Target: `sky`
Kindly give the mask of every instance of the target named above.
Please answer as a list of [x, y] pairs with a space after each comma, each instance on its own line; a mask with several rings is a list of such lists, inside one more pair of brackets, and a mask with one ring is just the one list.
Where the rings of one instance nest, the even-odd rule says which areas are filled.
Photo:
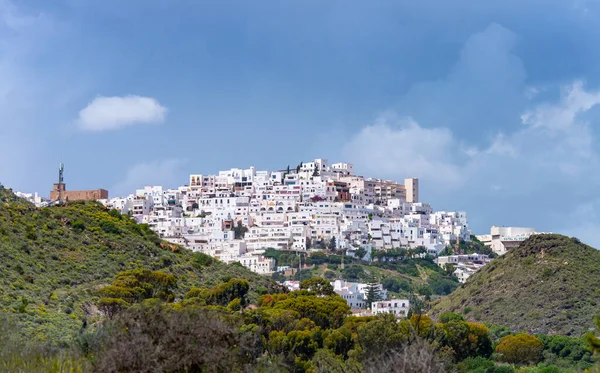
[[57, 177], [58, 162], [64, 162], [67, 190], [107, 188], [112, 196], [126, 195], [145, 185], [186, 185], [189, 173], [211, 173], [230, 168], [280, 169], [317, 158], [352, 162], [360, 175], [390, 179], [420, 178], [420, 200], [431, 203], [435, 210], [466, 211], [474, 233], [488, 233], [491, 225], [524, 226], [573, 236], [600, 248], [600, 147], [598, 142], [600, 113], [600, 0], [380, 1], [374, 2], [312, 1], [85, 0], [0, 0], [0, 183], [13, 189], [47, 196]]

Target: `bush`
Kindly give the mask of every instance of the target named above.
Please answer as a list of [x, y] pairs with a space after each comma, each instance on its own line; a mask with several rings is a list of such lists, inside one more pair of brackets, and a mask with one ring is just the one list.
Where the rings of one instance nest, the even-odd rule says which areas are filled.
[[244, 371], [243, 367], [248, 363], [256, 361], [257, 339], [248, 332], [241, 334], [237, 327], [216, 312], [191, 308], [175, 310], [157, 303], [151, 303], [147, 305], [132, 307], [104, 327], [110, 331], [98, 351], [93, 351], [96, 371], [107, 372], [146, 371], [174, 372], [195, 371], [229, 372]]
[[536, 363], [541, 359], [544, 346], [540, 340], [534, 336], [526, 334], [517, 334], [503, 337], [496, 348], [496, 352], [500, 354], [503, 361], [514, 364], [521, 364]]
[[206, 267], [212, 264], [213, 260], [214, 259], [210, 256], [206, 254], [197, 252], [198, 253], [194, 253], [194, 256], [196, 264], [201, 267]]
[[461, 315], [454, 313], [443, 313], [445, 314], [441, 314], [438, 321], [441, 323], [447, 323], [451, 321], [465, 321], [464, 317]]
[[387, 277], [389, 278], [385, 278], [382, 282], [382, 285], [384, 289], [392, 292], [399, 293], [403, 291], [407, 292], [410, 291], [410, 284], [407, 280], [394, 277]]
[[470, 357], [458, 364], [458, 368], [460, 372], [471, 372], [481, 370], [479, 371], [485, 372], [495, 367], [495, 363], [492, 361], [483, 357]]

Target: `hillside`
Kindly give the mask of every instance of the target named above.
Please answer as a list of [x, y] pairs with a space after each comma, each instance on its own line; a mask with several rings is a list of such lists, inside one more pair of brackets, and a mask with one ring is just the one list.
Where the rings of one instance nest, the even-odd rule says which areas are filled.
[[584, 244], [575, 238], [552, 234], [543, 234], [530, 237], [517, 248], [494, 260], [475, 274], [454, 292], [436, 304], [432, 311], [433, 317], [445, 312], [454, 312], [464, 314], [470, 319], [509, 327], [514, 331], [526, 331], [533, 333], [579, 335], [592, 327], [590, 319], [600, 312], [600, 251]]
[[114, 211], [109, 211], [97, 203], [71, 203], [67, 206], [58, 206], [40, 209], [14, 196], [11, 191], [0, 186], [0, 256], [3, 262], [0, 268], [0, 310], [16, 316], [24, 333], [34, 339], [64, 342], [86, 322], [93, 320], [98, 287], [112, 282], [118, 272], [142, 267], [154, 270], [160, 270], [177, 275], [178, 282], [175, 296], [179, 298], [194, 286], [211, 286], [233, 277], [249, 279], [251, 286], [250, 299], [256, 299], [259, 293], [280, 289], [272, 280], [251, 272], [240, 265], [227, 265], [161, 240], [145, 225], [138, 225], [133, 220]]
[[[391, 256], [397, 251], [393, 249], [387, 251], [383, 250], [379, 253], [388, 253], [387, 261], [368, 262], [347, 256], [343, 257], [344, 266], [342, 266], [342, 256], [331, 252], [319, 251], [302, 256], [302, 262], [306, 268], [288, 277], [278, 273], [273, 275], [278, 281], [293, 280], [304, 280], [313, 277], [321, 277], [331, 281], [338, 280], [367, 283], [373, 280], [381, 282], [384, 288], [394, 297], [408, 297], [415, 292], [424, 295], [444, 296], [452, 292], [460, 283], [449, 273], [437, 265], [431, 257], [421, 258], [411, 256], [409, 252], [399, 255]], [[269, 249], [263, 254], [276, 260], [277, 266], [289, 266], [297, 269], [299, 262], [298, 254], [292, 254], [277, 250]]]

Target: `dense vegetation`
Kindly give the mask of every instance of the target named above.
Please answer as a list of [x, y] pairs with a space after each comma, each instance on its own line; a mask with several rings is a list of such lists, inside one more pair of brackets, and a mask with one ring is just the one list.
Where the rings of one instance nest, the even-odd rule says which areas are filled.
[[182, 300], [174, 302], [171, 296], [171, 284], [177, 282], [177, 277], [158, 271], [139, 269], [119, 272], [111, 284], [98, 289], [99, 295], [112, 295], [111, 302], [116, 308], [102, 308], [93, 324], [84, 326], [73, 339], [70, 348], [54, 349], [19, 339], [12, 320], [4, 318], [0, 324], [0, 369], [14, 371], [175, 372], [382, 372], [516, 372], [531, 373], [576, 372], [593, 367], [592, 352], [600, 346], [597, 336], [590, 334], [586, 343], [583, 339], [560, 336], [538, 336], [507, 332], [505, 328], [489, 327], [479, 323], [466, 321], [460, 314], [441, 314], [436, 323], [420, 309], [414, 309], [410, 319], [396, 320], [391, 313], [374, 317], [351, 317], [346, 301], [334, 293], [328, 281], [318, 278], [302, 281], [300, 291], [261, 295], [255, 304], [249, 304], [249, 281], [235, 278], [211, 287], [192, 288]]
[[600, 251], [584, 244], [576, 239], [554, 234], [542, 234], [532, 236], [515, 249], [496, 259], [469, 278], [468, 281], [434, 307], [433, 314], [438, 315], [445, 312], [453, 312], [465, 314], [468, 319], [507, 326], [514, 331], [527, 331], [531, 333], [558, 334], [580, 336], [590, 328], [590, 317], [600, 310]]
[[[194, 253], [161, 240], [145, 226], [95, 203], [72, 203], [66, 206], [38, 209], [0, 188], [0, 249], [5, 265], [0, 267], [0, 371], [17, 372], [400, 372], [507, 372], [530, 373], [576, 372], [592, 368], [594, 356], [600, 349], [600, 319], [595, 319], [599, 330], [580, 337], [511, 332], [508, 328], [464, 320], [465, 316], [454, 313], [440, 314], [435, 321], [426, 312], [435, 282], [446, 281], [449, 275], [426, 258], [403, 258], [366, 265], [357, 261], [336, 273], [349, 276], [345, 268], [361, 268], [366, 274], [354, 270], [358, 279], [372, 279], [378, 274], [390, 291], [414, 295], [409, 319], [397, 320], [390, 314], [367, 317], [352, 316], [345, 300], [334, 293], [329, 281], [321, 277], [305, 279], [297, 292], [287, 292], [271, 280], [252, 273], [238, 265], [225, 265], [205, 255]], [[329, 258], [304, 274], [328, 270], [337, 258]], [[417, 276], [398, 274], [396, 266], [403, 266]], [[543, 247], [546, 258], [551, 248]], [[587, 325], [593, 326], [590, 313]], [[310, 260], [319, 261], [320, 254]]]
[[377, 251], [376, 261], [367, 262], [351, 257], [323, 252], [312, 252], [308, 255], [300, 255], [293, 253], [288, 253], [271, 249], [265, 252], [265, 256], [275, 258], [277, 265], [297, 268], [300, 262], [311, 267], [297, 272], [288, 278], [278, 273], [274, 277], [279, 281], [290, 279], [299, 281], [313, 277], [321, 277], [331, 280], [341, 280], [366, 283], [374, 279], [382, 283], [385, 289], [389, 291], [391, 295], [399, 297], [408, 297], [414, 293], [431, 296], [443, 296], [450, 293], [459, 286], [458, 280], [450, 273], [437, 265], [431, 256], [418, 257], [419, 251], [400, 248]]
[[273, 281], [253, 273], [241, 266], [223, 264], [203, 254], [195, 253], [160, 240], [146, 225], [138, 225], [133, 220], [114, 211], [109, 211], [97, 203], [71, 203], [66, 206], [58, 206], [39, 209], [21, 199], [16, 198], [9, 190], [0, 187], [0, 251], [3, 263], [0, 267], [0, 311], [16, 315], [22, 333], [33, 339], [51, 341], [59, 345], [69, 343], [74, 333], [97, 315], [98, 286], [109, 284], [120, 271], [144, 267], [153, 270], [160, 270], [177, 276], [177, 282], [173, 287], [173, 299], [181, 299], [193, 286], [211, 286], [233, 277], [248, 279], [251, 283], [250, 298], [255, 301], [261, 293], [271, 292], [278, 288]]

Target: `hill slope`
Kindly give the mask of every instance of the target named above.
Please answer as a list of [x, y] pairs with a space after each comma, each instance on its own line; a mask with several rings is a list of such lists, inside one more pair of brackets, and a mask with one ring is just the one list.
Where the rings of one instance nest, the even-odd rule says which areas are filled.
[[600, 312], [600, 251], [581, 243], [578, 239], [552, 234], [541, 234], [530, 237], [517, 248], [494, 260], [471, 277], [468, 281], [447, 297], [441, 300], [431, 312], [435, 316], [445, 312], [466, 313], [467, 318], [509, 327], [514, 331], [526, 331], [533, 333], [579, 335], [591, 326], [592, 317]]
[[175, 296], [182, 297], [192, 286], [213, 286], [228, 278], [235, 277], [249, 279], [251, 287], [251, 298], [257, 298], [257, 292], [280, 289], [273, 281], [250, 271], [238, 265], [228, 265], [161, 240], [146, 226], [136, 224], [133, 220], [114, 211], [109, 211], [97, 203], [74, 203], [61, 207], [57, 206], [39, 209], [23, 200], [16, 198], [11, 191], [0, 187], [0, 285], [0, 310], [17, 317], [25, 334], [33, 338], [66, 343], [81, 326], [84, 319], [92, 320], [88, 307], [98, 299], [95, 289], [102, 285], [109, 284], [120, 271], [142, 267], [174, 274], [179, 278]]

